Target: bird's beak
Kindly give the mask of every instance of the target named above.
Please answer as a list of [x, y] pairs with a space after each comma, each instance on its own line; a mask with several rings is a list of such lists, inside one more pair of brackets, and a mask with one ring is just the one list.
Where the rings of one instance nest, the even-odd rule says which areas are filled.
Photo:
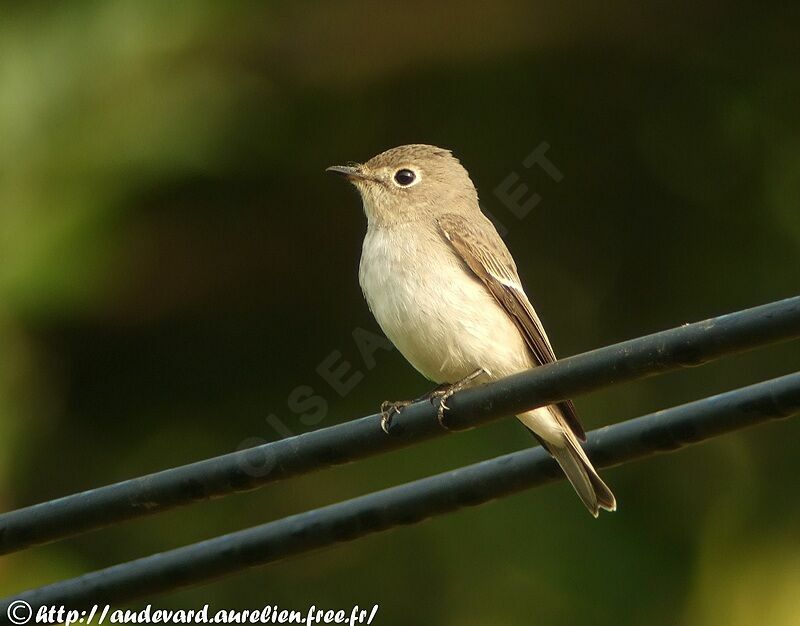
[[326, 171], [339, 175], [351, 181], [354, 179], [364, 179], [368, 177], [362, 170], [360, 164], [354, 164], [352, 165], [336, 165], [326, 168]]

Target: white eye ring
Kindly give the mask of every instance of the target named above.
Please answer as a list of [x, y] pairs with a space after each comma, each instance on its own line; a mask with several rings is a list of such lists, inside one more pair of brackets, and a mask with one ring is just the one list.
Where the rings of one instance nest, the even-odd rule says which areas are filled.
[[396, 187], [407, 189], [419, 183], [422, 179], [420, 172], [409, 167], [402, 167], [394, 172], [392, 176], [392, 180]]

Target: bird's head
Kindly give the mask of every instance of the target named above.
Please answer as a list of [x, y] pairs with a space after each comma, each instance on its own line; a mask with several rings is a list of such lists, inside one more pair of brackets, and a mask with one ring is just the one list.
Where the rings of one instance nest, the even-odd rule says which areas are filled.
[[381, 153], [366, 162], [328, 167], [327, 171], [343, 176], [357, 188], [361, 195], [366, 215], [370, 224], [390, 224], [411, 221], [442, 213], [478, 210], [477, 193], [467, 171], [449, 150], [423, 144], [413, 144], [396, 147]]

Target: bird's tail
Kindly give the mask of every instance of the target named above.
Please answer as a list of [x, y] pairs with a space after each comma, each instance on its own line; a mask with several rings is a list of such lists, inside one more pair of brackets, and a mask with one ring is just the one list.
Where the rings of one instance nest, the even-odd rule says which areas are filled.
[[616, 510], [616, 500], [611, 490], [599, 476], [574, 433], [567, 427], [563, 427], [563, 420], [554, 420], [551, 411], [557, 411], [557, 407], [544, 407], [519, 416], [520, 420], [527, 426], [558, 463], [585, 506], [594, 517], [598, 517], [600, 508], [611, 512]]
[[598, 517], [600, 508], [609, 511], [616, 511], [616, 498], [610, 489], [599, 476], [579, 443], [572, 433], [567, 432], [564, 436], [564, 446], [548, 444], [547, 448], [560, 466], [585, 506], [594, 517]]

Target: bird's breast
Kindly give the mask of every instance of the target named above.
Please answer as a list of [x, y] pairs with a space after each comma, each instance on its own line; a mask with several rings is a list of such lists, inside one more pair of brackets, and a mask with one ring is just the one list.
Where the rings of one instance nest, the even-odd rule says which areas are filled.
[[364, 241], [359, 272], [360, 284], [371, 311], [384, 332], [411, 364], [426, 377], [438, 383], [455, 382], [481, 367], [488, 369], [493, 376], [502, 376], [529, 366], [529, 357], [524, 341], [513, 323], [480, 281], [461, 261], [434, 226], [428, 229], [416, 224], [387, 228], [370, 228]]

